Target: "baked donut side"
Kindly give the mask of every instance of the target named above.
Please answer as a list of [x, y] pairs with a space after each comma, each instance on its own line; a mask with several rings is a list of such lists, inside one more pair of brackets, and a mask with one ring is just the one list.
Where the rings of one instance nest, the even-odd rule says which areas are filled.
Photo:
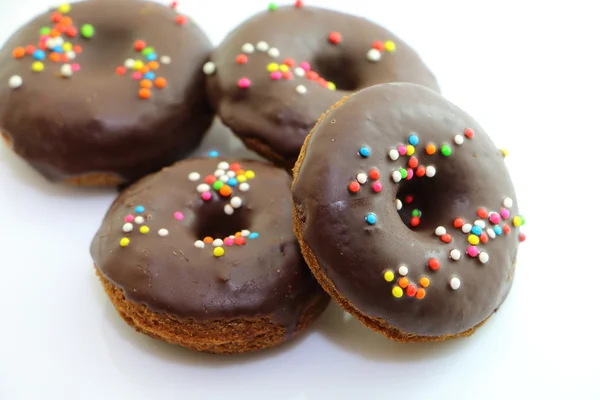
[[497, 149], [476, 122], [457, 107], [430, 90], [410, 84], [386, 84], [366, 89], [339, 102], [323, 115], [305, 142], [294, 170], [294, 229], [306, 261], [320, 284], [344, 308], [367, 326], [396, 341], [436, 341], [472, 334], [504, 301], [512, 284], [518, 244], [526, 236], [519, 230], [525, 220], [519, 215], [514, 191], [503, 162], [504, 152]]
[[132, 181], [183, 158], [197, 146], [211, 123], [214, 114], [205, 97], [205, 79], [202, 68], [212, 50], [210, 41], [195, 23], [173, 9], [150, 1], [132, 0], [127, 1], [105, 0], [66, 4], [39, 15], [19, 29], [0, 49], [0, 130], [15, 152], [50, 181], [90, 186], [113, 185]]

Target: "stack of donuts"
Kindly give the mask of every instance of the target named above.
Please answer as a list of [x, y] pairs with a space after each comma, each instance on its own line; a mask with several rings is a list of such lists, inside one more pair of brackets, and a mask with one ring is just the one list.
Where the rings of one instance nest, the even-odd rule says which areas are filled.
[[[516, 195], [504, 162], [506, 151], [497, 148], [474, 118], [443, 97], [435, 77], [414, 50], [389, 31], [366, 19], [297, 2], [279, 6], [273, 4], [235, 27], [216, 48], [192, 19], [178, 11], [176, 2], [169, 6], [143, 0], [91, 0], [58, 6], [35, 17], [5, 42], [0, 52], [0, 132], [6, 145], [49, 181], [80, 186], [112, 186], [122, 188], [105, 216], [90, 246], [94, 268], [106, 292], [121, 317], [136, 330], [158, 339], [199, 351], [228, 354], [260, 350], [291, 340], [311, 325], [332, 299], [366, 326], [398, 342], [435, 341], [470, 335], [500, 307], [512, 286], [519, 243], [525, 240]], [[190, 158], [216, 117], [264, 161], [256, 161], [213, 150], [201, 158]]]

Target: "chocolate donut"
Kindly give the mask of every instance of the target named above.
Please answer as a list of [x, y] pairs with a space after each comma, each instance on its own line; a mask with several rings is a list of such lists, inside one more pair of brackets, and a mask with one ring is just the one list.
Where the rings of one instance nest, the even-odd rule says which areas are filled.
[[438, 90], [436, 80], [415, 52], [389, 31], [363, 18], [314, 7], [305, 7], [298, 1], [295, 7], [280, 7], [270, 6], [270, 10], [254, 16], [232, 31], [214, 52], [203, 70], [209, 76], [207, 85], [210, 101], [224, 123], [252, 149], [279, 165], [292, 169], [306, 136], [321, 114], [350, 92], [379, 83], [392, 82], [413, 82]]
[[292, 229], [290, 175], [281, 170], [257, 161], [237, 162], [220, 158], [206, 158], [183, 161], [135, 183], [120, 194], [109, 210], [91, 245], [91, 254], [104, 288], [123, 319], [138, 330], [156, 338], [200, 351], [219, 353], [238, 353], [266, 348], [289, 340], [312, 323], [322, 312], [329, 299], [311, 274], [304, 261]]
[[0, 50], [0, 132], [16, 153], [49, 180], [88, 185], [113, 185], [133, 180], [182, 158], [196, 147], [212, 121], [213, 115], [205, 97], [205, 81], [202, 67], [213, 47], [200, 28], [172, 8], [146, 1], [134, 0], [91, 0], [70, 5], [66, 4], [38, 16], [16, 32]]
[[322, 117], [307, 139], [294, 170], [294, 227], [307, 263], [323, 287], [347, 310], [369, 327], [397, 341], [434, 341], [469, 335], [500, 307], [511, 287], [519, 242], [526, 238], [519, 228], [525, 222], [519, 213], [515, 193], [503, 159], [505, 153], [497, 148], [473, 118], [432, 90], [413, 84], [380, 84], [363, 90], [341, 101]]

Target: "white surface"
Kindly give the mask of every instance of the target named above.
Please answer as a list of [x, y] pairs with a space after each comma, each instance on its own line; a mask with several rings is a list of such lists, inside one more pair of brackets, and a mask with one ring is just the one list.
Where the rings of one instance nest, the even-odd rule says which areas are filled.
[[[508, 162], [519, 197], [521, 210], [527, 218], [528, 241], [521, 247], [515, 285], [503, 308], [471, 338], [436, 344], [402, 345], [391, 342], [345, 317], [337, 306], [331, 306], [309, 333], [293, 343], [274, 350], [248, 356], [224, 357], [200, 355], [150, 339], [131, 330], [116, 314], [95, 277], [88, 252], [89, 243], [115, 193], [104, 191], [75, 189], [46, 183], [3, 145], [0, 152], [0, 399], [185, 399], [258, 398], [291, 399], [497, 399], [526, 398], [599, 399], [598, 292], [599, 279], [597, 197], [590, 194], [598, 184], [599, 123], [598, 23], [593, 1], [402, 1], [372, 0], [366, 2], [334, 0], [318, 3], [366, 16], [389, 27], [419, 51], [440, 80], [444, 94], [475, 117], [500, 146], [509, 148]], [[206, 2], [182, 0], [182, 10], [189, 12], [217, 43], [232, 26], [267, 4], [259, 0]], [[0, 41], [48, 3], [44, 0], [0, 1]]]

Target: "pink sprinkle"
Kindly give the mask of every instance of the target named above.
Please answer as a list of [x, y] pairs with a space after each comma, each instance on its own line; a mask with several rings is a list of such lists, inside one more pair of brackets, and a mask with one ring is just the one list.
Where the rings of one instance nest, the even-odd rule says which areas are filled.
[[180, 220], [178, 221], [182, 221], [184, 218], [184, 217], [183, 213], [182, 213], [178, 211], [179, 212], [175, 212], [174, 215], [175, 219]]
[[47, 35], [42, 35], [40, 38], [40, 42], [44, 44], [46, 43], [49, 38], [49, 36]]
[[280, 80], [282, 77], [282, 73], [279, 71], [273, 71], [270, 76], [272, 80]]
[[125, 217], [125, 222], [130, 222], [134, 221], [134, 216], [130, 214]]
[[77, 72], [81, 69], [79, 64], [75, 63], [71, 64], [71, 67], [73, 72]]
[[372, 190], [377, 193], [381, 192], [382, 188], [382, 186], [381, 182], [377, 181], [375, 181], [372, 185]]
[[138, 72], [131, 73], [133, 74], [131, 75], [134, 80], [139, 80], [143, 77], [142, 76], [141, 72], [138, 71]]
[[246, 89], [250, 87], [251, 83], [251, 81], [247, 78], [243, 77], [245, 78], [241, 78], [238, 82], [238, 87], [242, 89]]
[[479, 253], [479, 251], [477, 247], [472, 245], [468, 247], [467, 251], [468, 255], [472, 257], [476, 257]]
[[399, 154], [403, 156], [406, 155], [407, 151], [406, 146], [402, 145], [401, 145], [397, 147]]
[[309, 71], [311, 70], [311, 67], [309, 63], [307, 62], [301, 62], [298, 66], [308, 72]]
[[411, 180], [413, 178], [414, 174], [414, 173], [413, 169], [408, 169], [407, 171], [407, 175], [406, 180]]
[[489, 216], [489, 221], [493, 224], [498, 224], [500, 221], [500, 215], [496, 213], [491, 213]]
[[234, 244], [234, 240], [233, 239], [228, 237], [229, 238], [224, 239], [223, 242], [225, 246], [232, 246]]
[[211, 193], [208, 191], [204, 192], [201, 195], [202, 200], [207, 201], [211, 199], [212, 197]]
[[503, 219], [505, 219], [509, 218], [510, 214], [509, 210], [505, 208], [502, 208], [500, 212], [500, 216], [501, 215]]

